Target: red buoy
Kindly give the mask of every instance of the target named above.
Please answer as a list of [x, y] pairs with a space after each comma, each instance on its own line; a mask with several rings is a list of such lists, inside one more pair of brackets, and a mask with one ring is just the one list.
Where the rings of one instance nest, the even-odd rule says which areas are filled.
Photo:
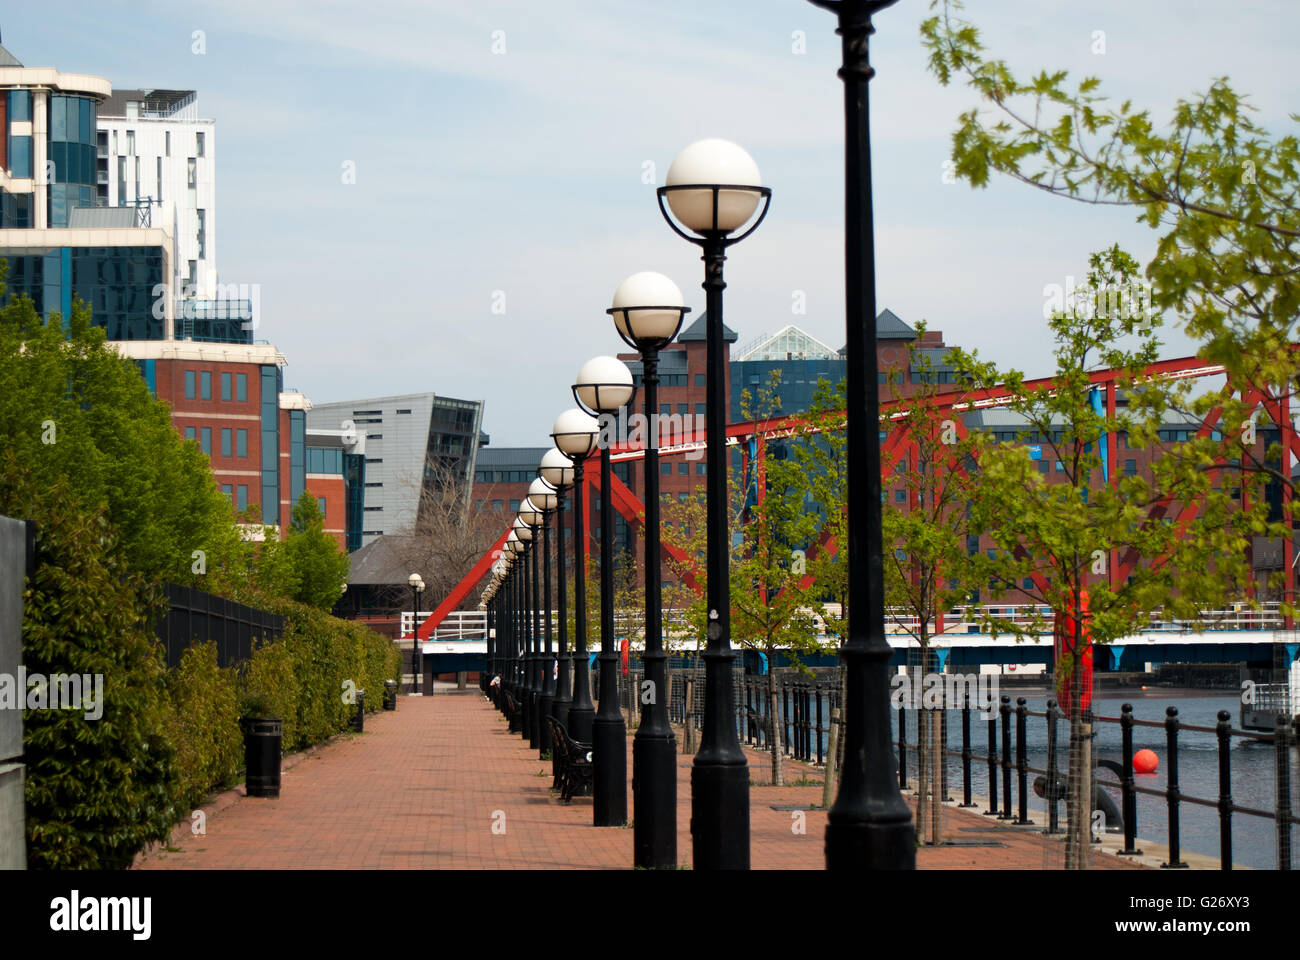
[[1139, 774], [1149, 774], [1154, 773], [1158, 766], [1158, 757], [1156, 753], [1149, 749], [1141, 749], [1134, 754], [1133, 759], [1133, 767], [1135, 772]]

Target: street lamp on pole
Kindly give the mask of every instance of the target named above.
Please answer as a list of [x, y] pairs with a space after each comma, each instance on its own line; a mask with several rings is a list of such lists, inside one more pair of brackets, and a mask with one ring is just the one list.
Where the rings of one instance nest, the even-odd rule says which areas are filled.
[[666, 656], [662, 641], [658, 388], [658, 352], [675, 338], [689, 309], [684, 305], [681, 291], [671, 279], [659, 273], [642, 272], [625, 279], [615, 292], [610, 312], [620, 337], [642, 355], [645, 408], [649, 427], [644, 455], [645, 649], [643, 659], [649, 691], [641, 696], [641, 720], [633, 742], [634, 788], [634, 864], [642, 869], [676, 869], [677, 745], [668, 717]]
[[522, 702], [524, 694], [521, 664], [522, 648], [522, 578], [524, 567], [521, 557], [527, 545], [518, 538], [516, 530], [512, 529], [507, 538], [506, 548], [510, 555], [511, 566], [510, 587], [510, 643], [508, 649], [510, 676], [510, 691], [517, 704], [520, 704], [520, 729], [513, 732], [522, 732], [522, 719], [523, 715]]
[[915, 831], [911, 815], [893, 775], [893, 756], [890, 742], [889, 663], [892, 652], [885, 637], [882, 551], [874, 251], [870, 154], [868, 83], [874, 72], [868, 58], [868, 39], [874, 31], [871, 16], [896, 0], [810, 0], [837, 15], [843, 62], [838, 74], [844, 83], [845, 125], [845, 225], [847, 461], [848, 628], [841, 654], [846, 670], [844, 763], [838, 796], [829, 813], [824, 845], [828, 870], [915, 869]]
[[539, 471], [542, 479], [556, 489], [556, 528], [558, 536], [557, 552], [558, 638], [557, 662], [555, 670], [554, 697], [552, 704], [552, 716], [568, 730], [570, 708], [573, 701], [570, 676], [571, 659], [567, 647], [567, 587], [564, 542], [565, 538], [564, 523], [565, 491], [573, 484], [574, 468], [568, 456], [557, 446], [548, 451], [542, 458]]
[[422, 667], [418, 644], [418, 621], [419, 597], [426, 587], [419, 573], [411, 573], [408, 578], [408, 584], [412, 587], [413, 595], [413, 609], [412, 632], [413, 645], [412, 650], [412, 658], [413, 680], [412, 695], [419, 695]]
[[[764, 219], [770, 204], [771, 189], [762, 186], [758, 166], [742, 148], [725, 140], [709, 139], [690, 144], [677, 155], [657, 193], [660, 210], [670, 227], [680, 236], [702, 248], [705, 274], [707, 332], [706, 345], [707, 637], [704, 729], [692, 772], [692, 819], [693, 862], [696, 869], [749, 869], [749, 799], [747, 762], [739, 745], [734, 714], [731, 667], [734, 654], [730, 646], [729, 513], [727, 483], [725, 350], [723, 316], [724, 266], [727, 248], [749, 236]], [[752, 220], [740, 235], [732, 235]]]
[[600, 563], [601, 615], [600, 692], [598, 710], [593, 723], [593, 817], [595, 826], [621, 826], [627, 821], [626, 772], [626, 727], [618, 700], [618, 655], [614, 633], [613, 584], [614, 548], [610, 449], [614, 441], [613, 415], [631, 400], [634, 390], [631, 372], [623, 362], [614, 357], [600, 356], [588, 361], [579, 372], [572, 393], [581, 407], [600, 416], [602, 439], [600, 443], [601, 499], [601, 559]]
[[[548, 669], [548, 656], [550, 648], [549, 605], [549, 558], [546, 553], [549, 542], [549, 530], [546, 525], [547, 513], [532, 498], [533, 487], [521, 503], [519, 517], [533, 530], [533, 548], [531, 552], [533, 587], [534, 631], [535, 636], [532, 675], [533, 690], [533, 725], [534, 739], [529, 742], [543, 753], [550, 749], [549, 729], [544, 718], [549, 714], [549, 702], [544, 702]], [[539, 554], [544, 562], [545, 585], [538, 575]], [[545, 653], [542, 647], [543, 634], [547, 641]], [[538, 478], [533, 484], [545, 483]], [[543, 537], [537, 536], [540, 528]]]
[[576, 742], [591, 744], [595, 710], [591, 700], [587, 640], [587, 630], [585, 558], [587, 512], [584, 499], [584, 471], [587, 458], [596, 447], [599, 433], [598, 420], [577, 407], [562, 412], [553, 424], [552, 437], [557, 447], [573, 464], [574, 511], [575, 645], [573, 657], [573, 692], [568, 721], [568, 732]]
[[537, 672], [536, 575], [537, 571], [535, 535], [532, 525], [525, 520], [521, 514], [514, 520], [514, 532], [525, 548], [521, 556], [524, 587], [524, 636], [526, 640], [526, 651], [524, 665], [524, 715], [523, 734], [532, 749], [538, 748], [538, 733], [536, 724]]
[[555, 660], [552, 642], [551, 553], [550, 519], [557, 502], [556, 489], [540, 475], [530, 485], [525, 504], [532, 507], [535, 515], [539, 517], [542, 533], [543, 576], [542, 605], [545, 646], [541, 661], [541, 686], [538, 700], [539, 738], [540, 747], [543, 752], [549, 752], [553, 749], [548, 721], [552, 714], [556, 688]]

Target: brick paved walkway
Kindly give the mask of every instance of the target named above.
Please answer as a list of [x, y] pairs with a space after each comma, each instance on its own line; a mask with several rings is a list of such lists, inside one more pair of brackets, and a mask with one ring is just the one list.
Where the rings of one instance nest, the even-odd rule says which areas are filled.
[[[205, 835], [192, 836], [188, 824], [179, 828], [169, 849], [159, 849], [137, 860], [140, 869], [356, 869], [631, 868], [632, 828], [593, 828], [590, 797], [563, 806], [551, 794], [551, 768], [519, 736], [507, 734], [505, 719], [475, 691], [470, 693], [401, 698], [397, 712], [368, 715], [365, 734], [348, 734], [304, 756], [286, 759], [280, 799], [245, 798], [242, 787], [209, 799]], [[793, 813], [772, 806], [820, 804], [821, 786], [767, 787], [768, 766], [763, 756], [751, 752], [751, 865], [756, 869], [823, 869], [824, 810], [806, 810], [806, 832], [798, 834]], [[1045, 840], [1030, 828], [997, 828], [996, 820], [949, 808], [946, 823], [950, 836], [961, 843], [993, 841], [997, 846], [957, 846], [919, 849], [917, 862], [921, 868], [1038, 869], [1061, 862], [1060, 843]], [[682, 755], [678, 783], [678, 855], [681, 866], [690, 866], [690, 757]], [[1095, 867], [1134, 868], [1121, 859], [1098, 854]], [[790, 763], [786, 779], [815, 778], [813, 771]], [[632, 807], [630, 782], [632, 749], [629, 743], [629, 815]], [[504, 813], [504, 834], [492, 831]]]

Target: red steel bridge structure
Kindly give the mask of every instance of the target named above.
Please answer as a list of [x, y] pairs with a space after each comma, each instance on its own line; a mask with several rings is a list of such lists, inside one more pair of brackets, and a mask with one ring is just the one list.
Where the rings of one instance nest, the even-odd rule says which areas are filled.
[[[765, 455], [768, 442], [818, 430], [805, 416], [798, 414], [730, 424], [726, 430], [726, 444], [739, 447], [748, 470], [752, 440], [757, 497], [762, 498], [765, 487]], [[1300, 439], [1291, 418], [1290, 393], [1254, 383], [1236, 384], [1228, 378], [1218, 394], [1225, 400], [1236, 395], [1248, 409], [1262, 409], [1280, 430], [1284, 465], [1288, 466], [1291, 454], [1300, 460]], [[900, 461], [916, 465], [919, 447], [907, 423], [889, 427], [908, 417], [909, 399], [901, 398], [880, 404], [881, 429], [889, 431], [880, 448], [882, 480], [893, 474]], [[457, 609], [498, 559], [511, 528], [509, 522], [499, 538], [417, 629], [418, 640], [429, 640], [448, 614]], [[935, 394], [932, 405], [938, 417], [1010, 405], [1016, 396], [1001, 386], [982, 390], [959, 389]], [[1223, 367], [1194, 356], [1155, 362], [1143, 369], [1142, 378], [1154, 380], [1187, 380], [1226, 375]], [[611, 505], [634, 529], [639, 529], [644, 520], [644, 505], [618, 477], [611, 476]], [[1147, 513], [1150, 520], [1170, 519], [1183, 530], [1197, 517], [1201, 505], [1194, 500], [1179, 505], [1167, 496], [1151, 505]], [[1089, 373], [1094, 389], [1101, 391], [1106, 417], [1115, 417], [1118, 390], [1129, 378], [1127, 371], [1104, 369]], [[681, 455], [706, 449], [704, 433], [686, 431], [659, 447], [660, 458]], [[673, 561], [684, 582], [702, 593], [691, 572], [697, 568], [695, 560], [665, 541], [660, 547], [665, 558]], [[1288, 604], [1295, 600], [1294, 542], [1292, 537], [1283, 537], [1282, 563], [1285, 576], [1284, 599]], [[1140, 559], [1131, 552], [1119, 556], [1113, 551], [1106, 568], [1112, 583], [1125, 581]], [[1221, 429], [1225, 436], [1239, 426], [1221, 424], [1222, 404], [1212, 409], [1196, 430], [1199, 439]], [[625, 445], [610, 450], [613, 462], [643, 459], [645, 447]], [[1106, 451], [1106, 475], [1111, 483], [1117, 482], [1118, 444], [1110, 442]], [[1053, 390], [1054, 379], [1049, 377], [1023, 381], [1025, 391]], [[599, 469], [584, 471], [588, 495], [600, 492]], [[1290, 484], [1282, 483], [1283, 516], [1288, 516], [1292, 493]], [[828, 537], [813, 547], [834, 554], [838, 546]], [[966, 429], [960, 417], [952, 418], [959, 435]], [[950, 469], [963, 470], [962, 464], [953, 462]], [[1288, 616], [1285, 627], [1294, 627]], [[1240, 492], [1245, 506], [1246, 490]]]

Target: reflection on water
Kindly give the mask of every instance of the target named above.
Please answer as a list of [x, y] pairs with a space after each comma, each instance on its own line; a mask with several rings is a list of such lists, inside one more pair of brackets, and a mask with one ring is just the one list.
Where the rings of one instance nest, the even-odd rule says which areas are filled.
[[[1167, 737], [1163, 725], [1166, 707], [1176, 706], [1182, 724], [1214, 728], [1218, 710], [1228, 710], [1235, 729], [1239, 723], [1239, 697], [1232, 693], [1156, 690], [1098, 691], [1092, 709], [1099, 716], [1119, 718], [1123, 702], [1131, 703], [1135, 719], [1162, 723], [1160, 727], [1133, 726], [1134, 752], [1147, 747], [1156, 753], [1160, 762], [1155, 774], [1134, 776], [1137, 786], [1165, 791]], [[1276, 754], [1273, 745], [1233, 736], [1230, 755], [1232, 800], [1236, 805], [1271, 812], [1276, 808]], [[1181, 730], [1178, 739], [1178, 773], [1180, 794], [1217, 801], [1219, 793], [1218, 743], [1215, 734]], [[1235, 864], [1264, 869], [1278, 867], [1277, 833], [1274, 819], [1237, 813], [1232, 816], [1232, 859]], [[1184, 802], [1178, 807], [1181, 850], [1219, 857], [1219, 815], [1217, 809]], [[1168, 810], [1164, 796], [1137, 795], [1137, 837], [1164, 843], [1168, 842]], [[1027, 718], [1027, 762], [1030, 767], [1047, 769], [1047, 720], [1041, 716]], [[1096, 723], [1095, 753], [1098, 758], [1121, 761], [1121, 730], [1118, 723]], [[971, 726], [972, 752], [987, 756], [988, 724], [972, 711]], [[950, 796], [960, 799], [962, 784], [961, 757], [946, 757]], [[972, 791], [978, 795], [988, 796], [987, 763], [972, 759]], [[1300, 758], [1292, 747], [1289, 760], [1293, 815], [1298, 809]], [[948, 749], [961, 749], [961, 712], [948, 710]], [[1024, 696], [1029, 711], [1046, 711], [1046, 692], [1006, 691], [1012, 695], [1013, 708], [1017, 696]], [[1058, 767], [1063, 775], [1067, 765], [1068, 721], [1058, 721]], [[1030, 792], [1031, 818], [1045, 827], [1044, 803]], [[908, 743], [916, 742], [916, 713], [907, 711]], [[1290, 855], [1292, 868], [1300, 866], [1294, 847], [1300, 840], [1300, 827], [1292, 827], [1294, 838]], [[909, 748], [909, 776], [914, 785], [916, 756]], [[891, 737], [897, 742], [897, 711], [891, 711]], [[1013, 767], [1013, 813], [1019, 800]], [[1101, 769], [1099, 779], [1113, 782], [1115, 775]], [[998, 720], [997, 743], [1001, 752], [1003, 728]], [[1059, 807], [1061, 826], [1064, 830], [1065, 810], [1063, 802]], [[1012, 755], [1015, 759], [1014, 718], [1012, 714]], [[1119, 790], [1109, 790], [1119, 805]], [[999, 766], [999, 807], [1002, 785]]]

